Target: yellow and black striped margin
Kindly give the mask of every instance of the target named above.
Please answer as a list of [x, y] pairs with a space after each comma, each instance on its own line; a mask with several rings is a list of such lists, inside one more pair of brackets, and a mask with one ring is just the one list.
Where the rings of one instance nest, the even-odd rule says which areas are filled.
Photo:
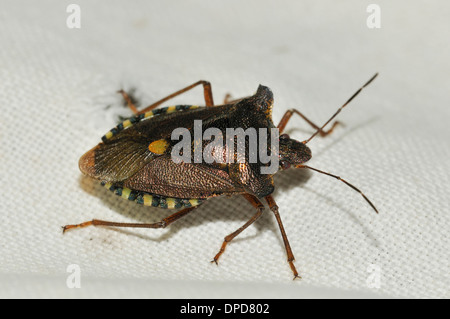
[[116, 135], [121, 131], [132, 126], [140, 121], [152, 118], [155, 116], [161, 115], [168, 114], [180, 111], [184, 111], [199, 108], [199, 106], [195, 105], [175, 105], [173, 106], [165, 107], [137, 115], [133, 117], [127, 119], [108, 132], [102, 137], [102, 141], [106, 141]]
[[125, 187], [116, 186], [109, 182], [102, 181], [101, 185], [105, 187], [116, 194], [116, 195], [142, 205], [149, 206], [158, 207], [168, 209], [175, 209], [191, 207], [197, 206], [201, 204], [206, 200], [202, 199], [184, 199], [168, 197], [161, 196], [148, 193], [144, 192], [135, 191]]

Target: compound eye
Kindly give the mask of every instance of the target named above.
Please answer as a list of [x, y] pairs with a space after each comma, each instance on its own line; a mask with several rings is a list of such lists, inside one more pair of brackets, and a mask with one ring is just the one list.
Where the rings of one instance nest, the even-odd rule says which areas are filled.
[[290, 168], [291, 164], [289, 162], [285, 161], [281, 161], [280, 164], [283, 170], [285, 170], [289, 168]]
[[283, 134], [279, 137], [281, 141], [282, 140], [285, 140], [290, 139], [289, 135], [287, 134]]

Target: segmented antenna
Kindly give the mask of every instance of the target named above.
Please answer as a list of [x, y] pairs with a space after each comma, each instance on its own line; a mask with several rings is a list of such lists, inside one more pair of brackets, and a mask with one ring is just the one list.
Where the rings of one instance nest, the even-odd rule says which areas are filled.
[[337, 116], [345, 106], [349, 104], [359, 93], [375, 79], [378, 75], [378, 73], [375, 74], [375, 75], [360, 88], [345, 102], [329, 120], [320, 128], [308, 139], [302, 142], [304, 144], [306, 144], [316, 136], [319, 132], [323, 130], [323, 128]]
[[306, 165], [301, 165], [303, 164], [295, 166], [297, 168], [305, 168], [324, 174], [332, 177], [337, 179], [341, 181], [354, 190], [360, 193], [362, 196], [369, 204], [374, 210], [377, 214], [379, 213], [377, 209], [373, 203], [357, 188], [356, 187], [340, 177], [336, 175], [331, 174], [317, 169]]

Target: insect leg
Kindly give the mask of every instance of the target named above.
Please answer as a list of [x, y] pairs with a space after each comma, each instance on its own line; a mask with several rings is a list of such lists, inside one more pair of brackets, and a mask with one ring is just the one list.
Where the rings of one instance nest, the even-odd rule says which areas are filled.
[[263, 208], [264, 210], [264, 205], [254, 196], [249, 194], [245, 194], [243, 195], [257, 210], [256, 214], [251, 217], [245, 224], [238, 229], [232, 233], [225, 237], [222, 245], [219, 251], [211, 262], [215, 262], [217, 264], [220, 257], [223, 253], [228, 243], [259, 218], [262, 214]]
[[315, 124], [311, 121], [299, 111], [295, 109], [290, 109], [285, 113], [277, 127], [278, 127], [280, 134], [283, 132], [288, 122], [294, 113], [298, 115], [305, 120], [308, 124], [314, 128], [314, 129], [319, 130], [319, 134], [323, 137], [331, 133], [338, 124], [341, 124], [338, 121], [334, 122], [332, 126], [329, 130], [325, 131], [321, 130], [320, 127]]
[[227, 104], [228, 104], [232, 101], [231, 99], [232, 97], [230, 93], [227, 93], [224, 98], [224, 102], [222, 103]]
[[63, 233], [70, 229], [79, 228], [83, 228], [89, 226], [103, 226], [122, 227], [145, 228], [164, 228], [179, 219], [183, 217], [199, 206], [195, 206], [193, 207], [189, 207], [181, 210], [156, 223], [128, 223], [112, 222], [100, 220], [96, 220], [96, 219], [79, 224], [71, 225], [67, 225], [63, 227]]
[[294, 255], [293, 254], [286, 234], [278, 211], [278, 207], [275, 202], [272, 196], [268, 194], [265, 198], [270, 208], [274, 214], [278, 223], [281, 232], [285, 247], [287, 255], [287, 260], [292, 271], [294, 275], [294, 280], [297, 278], [301, 278], [298, 273], [293, 262], [295, 261]]
[[139, 112], [134, 104], [132, 99], [128, 93], [123, 90], [120, 90], [116, 93], [120, 93], [123, 97], [126, 102], [127, 102], [127, 106], [131, 109], [134, 114], [138, 114]]
[[180, 90], [154, 103], [150, 105], [144, 109], [138, 112], [138, 114], [146, 113], [147, 112], [152, 110], [163, 103], [185, 92], [190, 90], [195, 87], [199, 85], [203, 85], [205, 102], [206, 106], [209, 107], [214, 106], [213, 96], [212, 93], [211, 86], [210, 82], [201, 80]]
[[236, 99], [232, 99], [232, 95], [229, 93], [227, 93], [224, 98], [224, 102], [222, 103], [227, 104], [232, 104], [240, 101], [246, 98], [248, 97], [245, 97]]

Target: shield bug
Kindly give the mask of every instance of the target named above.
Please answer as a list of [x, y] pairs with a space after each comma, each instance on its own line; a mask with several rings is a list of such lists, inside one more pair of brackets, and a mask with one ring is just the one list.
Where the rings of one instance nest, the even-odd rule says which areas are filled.
[[[119, 124], [102, 137], [102, 142], [83, 155], [79, 162], [79, 169], [86, 175], [99, 180], [107, 189], [124, 198], [142, 205], [179, 210], [159, 222], [149, 224], [112, 222], [94, 219], [80, 224], [63, 226], [63, 231], [89, 226], [137, 227], [146, 228], [163, 228], [192, 212], [205, 201], [213, 197], [225, 195], [230, 196], [241, 195], [252, 204], [256, 212], [244, 225], [224, 238], [222, 245], [212, 261], [217, 264], [228, 243], [259, 218], [263, 212], [265, 200], [276, 219], [283, 239], [287, 255], [287, 260], [295, 279], [300, 277], [294, 264], [294, 257], [275, 201], [271, 194], [275, 188], [272, 176], [278, 171], [287, 169], [291, 167], [309, 169], [332, 177], [341, 181], [362, 195], [372, 208], [379, 213], [371, 201], [356, 187], [340, 177], [304, 164], [311, 158], [311, 151], [307, 145], [316, 135], [325, 136], [330, 134], [339, 122], [334, 122], [331, 129], [323, 130], [360, 92], [376, 78], [377, 73], [341, 106], [331, 118], [320, 127], [316, 125], [295, 108], [286, 112], [276, 127], [272, 120], [273, 94], [269, 88], [260, 85], [255, 95], [230, 101], [228, 95], [223, 105], [214, 105], [210, 82], [199, 81], [162, 99], [140, 111], [138, 111], [129, 95], [123, 91], [119, 91], [135, 115]], [[277, 159], [277, 166], [275, 171], [263, 174], [261, 168], [266, 166], [257, 155], [256, 162], [250, 162], [250, 140], [245, 139], [240, 144], [235, 136], [231, 139], [233, 143], [213, 148], [216, 160], [208, 161], [204, 158], [195, 158], [196, 150], [204, 151], [212, 141], [195, 140], [195, 124], [201, 120], [201, 134], [212, 128], [224, 135], [232, 128], [271, 130], [262, 140], [266, 142], [276, 140], [275, 147], [271, 144], [265, 143], [265, 150]], [[162, 103], [199, 85], [203, 86], [205, 106], [179, 105], [156, 109]], [[289, 120], [296, 113], [316, 130], [308, 139], [301, 142], [291, 138], [286, 134], [282, 134]], [[173, 139], [172, 132], [182, 127], [187, 135], [194, 138], [187, 148], [176, 151], [192, 161], [174, 161], [173, 152], [178, 142]], [[239, 162], [235, 161], [239, 145], [243, 146], [246, 154]], [[222, 156], [232, 161], [219, 161]]]

